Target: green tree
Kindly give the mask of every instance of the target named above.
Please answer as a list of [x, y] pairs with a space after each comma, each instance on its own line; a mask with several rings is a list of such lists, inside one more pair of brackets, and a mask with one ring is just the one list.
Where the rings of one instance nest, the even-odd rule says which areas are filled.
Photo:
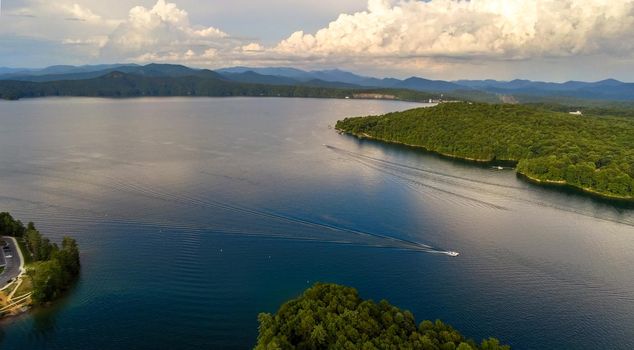
[[25, 228], [20, 220], [15, 220], [10, 214], [6, 212], [2, 212], [0, 215], [0, 234], [5, 235], [17, 237], [21, 237], [25, 232]]
[[62, 268], [57, 260], [48, 261], [36, 263], [36, 266], [30, 270], [30, 275], [33, 287], [32, 300], [37, 304], [42, 304], [54, 299], [60, 292], [62, 284]]
[[[360, 298], [356, 290], [352, 288], [331, 284], [318, 284], [304, 292], [302, 296], [283, 304], [275, 315], [263, 313], [258, 316], [259, 324], [259, 334], [256, 349], [399, 349], [444, 350], [475, 350], [480, 349], [475, 343], [465, 338], [456, 330], [440, 321], [423, 321], [418, 328], [413, 315], [408, 311], [401, 310], [384, 300], [378, 303]], [[503, 350], [509, 347], [499, 347], [499, 342], [492, 338], [482, 343], [492, 349], [494, 345]]]
[[497, 105], [478, 103], [445, 103], [431, 108], [422, 108], [376, 116], [349, 118], [337, 122], [336, 128], [341, 131], [361, 137], [367, 137], [389, 142], [396, 142], [424, 148], [431, 151], [450, 156], [486, 162], [508, 162], [517, 164], [516, 172], [535, 180], [569, 185], [591, 193], [614, 198], [634, 200], [634, 119], [625, 118], [586, 116], [580, 117], [532, 106], [522, 105]]

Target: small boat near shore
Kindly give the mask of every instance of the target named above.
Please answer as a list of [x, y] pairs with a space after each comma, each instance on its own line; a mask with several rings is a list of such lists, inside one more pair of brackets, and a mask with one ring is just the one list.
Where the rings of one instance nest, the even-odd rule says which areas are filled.
[[456, 257], [459, 256], [459, 253], [455, 251], [448, 251], [444, 253], [452, 257]]

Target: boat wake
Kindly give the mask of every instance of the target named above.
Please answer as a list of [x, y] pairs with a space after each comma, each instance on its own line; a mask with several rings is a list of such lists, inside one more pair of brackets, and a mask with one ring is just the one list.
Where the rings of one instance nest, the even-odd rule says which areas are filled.
[[[138, 216], [134, 216], [124, 212], [110, 212], [110, 215], [83, 212], [69, 208], [48, 208], [59, 218], [65, 217], [71, 221], [86, 221], [97, 220], [105, 222], [137, 223], [148, 226], [154, 224], [163, 227], [179, 228], [199, 231], [220, 232], [227, 234], [268, 238], [311, 242], [345, 244], [353, 245], [400, 249], [422, 252], [437, 253], [444, 253], [445, 251], [423, 243], [389, 234], [366, 231], [343, 226], [319, 220], [304, 218], [268, 210], [251, 208], [234, 204], [201, 197], [182, 191], [174, 193], [141, 182], [126, 180], [102, 174], [100, 181], [94, 181], [91, 176], [84, 176], [77, 171], [71, 179], [65, 174], [48, 169], [46, 173], [48, 178], [57, 178], [96, 187], [117, 191], [179, 206], [206, 209], [212, 208], [241, 215], [255, 216], [267, 220], [267, 224], [258, 226], [268, 229], [263, 231], [258, 229], [253, 230], [248, 228], [235, 230], [224, 227], [206, 227], [188, 223], [179, 223], [160, 217], [145, 216], [145, 222], [139, 222]], [[287, 228], [282, 228], [274, 222], [304, 227], [304, 229], [294, 230], [297, 234], [279, 234], [280, 230], [287, 232]], [[34, 171], [33, 176], [43, 176]], [[66, 192], [65, 196], [70, 196], [72, 192]], [[240, 220], [245, 223], [253, 220]], [[39, 202], [37, 206], [45, 204]]]
[[[510, 210], [510, 208], [488, 201], [481, 200], [483, 194], [492, 199], [496, 198], [508, 203], [516, 202], [541, 207], [545, 207], [598, 220], [617, 223], [634, 227], [634, 220], [627, 218], [620, 213], [603, 215], [593, 211], [567, 206], [561, 203], [553, 203], [531, 197], [522, 192], [528, 191], [525, 187], [502, 184], [450, 174], [373, 157], [343, 149], [330, 145], [324, 145], [328, 149], [365, 166], [392, 176], [396, 180], [416, 190], [420, 187], [447, 194], [453, 197], [461, 199], [457, 204], [465, 205], [469, 203], [501, 210]], [[430, 191], [420, 192], [424, 194], [436, 198]], [[449, 201], [446, 197], [442, 200]]]

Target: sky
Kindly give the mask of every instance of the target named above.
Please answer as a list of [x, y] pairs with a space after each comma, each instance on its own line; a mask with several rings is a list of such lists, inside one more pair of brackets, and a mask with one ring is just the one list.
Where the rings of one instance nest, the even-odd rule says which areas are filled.
[[618, 79], [624, 81], [634, 81], [634, 0], [270, 0], [266, 1], [244, 0], [128, 0], [108, 1], [86, 0], [2, 0], [0, 18], [0, 67], [42, 67], [59, 64], [140, 63], [177, 63], [200, 68], [217, 68], [235, 66], [288, 66], [306, 69], [323, 69], [338, 68], [364, 75], [401, 78], [415, 76], [447, 80], [488, 78], [506, 80], [518, 78], [549, 81]]

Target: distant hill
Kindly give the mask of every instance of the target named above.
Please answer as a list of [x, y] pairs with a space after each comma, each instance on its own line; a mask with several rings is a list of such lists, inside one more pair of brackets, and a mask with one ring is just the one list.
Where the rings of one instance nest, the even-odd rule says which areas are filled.
[[462, 80], [454, 81], [432, 80], [416, 77], [412, 77], [405, 79], [385, 78], [381, 79], [363, 76], [337, 69], [325, 70], [306, 71], [293, 68], [278, 68], [272, 67], [264, 68], [235, 67], [217, 70], [220, 74], [253, 72], [253, 73], [281, 78], [289, 78], [295, 80], [299, 83], [317, 79], [323, 81], [347, 84], [364, 87], [405, 89], [451, 93], [455, 95], [459, 92], [468, 95], [478, 96], [478, 92], [484, 93], [488, 101], [488, 94], [523, 96], [522, 100], [529, 102], [541, 101], [543, 97], [559, 97], [600, 100], [613, 100], [634, 101], [634, 89], [633, 84], [611, 79], [595, 82], [589, 82], [571, 81], [563, 83], [542, 82], [518, 79], [511, 81], [483, 80]]
[[308, 71], [287, 67], [270, 67], [264, 68], [234, 67], [215, 70], [189, 68], [183, 65], [165, 64], [151, 64], [145, 65], [127, 64], [76, 66], [53, 66], [42, 69], [22, 69], [0, 68], [0, 80], [10, 80], [34, 82], [50, 82], [68, 80], [84, 80], [97, 78], [116, 71], [123, 73], [148, 77], [188, 77], [211, 78], [245, 84], [261, 84], [281, 86], [300, 86], [332, 88], [360, 89], [364, 88], [409, 90], [449, 94], [465, 99], [488, 102], [509, 102], [516, 101], [525, 103], [544, 102], [548, 99], [556, 99], [567, 100], [572, 99], [587, 100], [634, 101], [634, 84], [611, 79], [593, 82], [570, 81], [563, 83], [542, 82], [518, 79], [510, 81], [484, 80], [463, 80], [453, 81], [433, 80], [416, 77], [404, 79], [368, 77], [337, 69]]
[[29, 69], [23, 68], [16, 68], [4, 67], [0, 67], [0, 75], [10, 74], [14, 73], [23, 72], [27, 71]]
[[261, 74], [251, 71], [239, 72], [232, 73], [226, 72], [220, 73], [221, 76], [226, 79], [231, 81], [245, 83], [265, 84], [278, 85], [294, 85], [319, 87], [342, 88], [360, 88], [363, 86], [335, 81], [329, 81], [318, 79], [300, 80], [282, 76], [268, 75]]
[[82, 66], [60, 65], [52, 66], [41, 69], [26, 69], [28, 68], [16, 69], [0, 68], [0, 80], [13, 80], [36, 81], [49, 81], [56, 80], [61, 77], [77, 75], [82, 79], [81, 74], [87, 74], [97, 72], [101, 75], [105, 74], [104, 72], [122, 68], [123, 67], [136, 67], [139, 65], [133, 64], [105, 64], [103, 65], [88, 65]]
[[417, 90], [436, 91], [441, 91], [445, 92], [458, 90], [468, 88], [460, 85], [444, 81], [438, 80], [431, 80], [414, 77], [411, 77], [397, 84], [395, 87], [402, 88]]
[[239, 73], [251, 72], [262, 75], [282, 77], [291, 79], [297, 82], [319, 81], [340, 83], [359, 86], [378, 87], [389, 87], [382, 83], [380, 79], [361, 76], [348, 72], [336, 69], [330, 70], [324, 70], [306, 71], [293, 68], [283, 67], [278, 68], [274, 67], [261, 68], [239, 67], [232, 67], [215, 70], [224, 75]]
[[286, 67], [255, 68], [249, 67], [232, 67], [215, 70], [219, 73], [222, 74], [228, 73], [229, 74], [239, 73], [252, 72], [263, 75], [275, 76], [289, 78], [300, 81], [305, 80], [310, 80], [316, 78], [311, 76], [308, 72], [294, 68]]
[[[70, 68], [73, 66], [59, 66], [47, 68], [41, 71], [33, 72], [24, 72], [17, 74], [8, 74], [0, 76], [0, 80], [12, 80], [36, 82], [46, 82], [66, 80], [82, 80], [100, 77], [115, 71], [131, 74], [154, 77], [174, 77], [193, 76], [223, 78], [217, 73], [209, 70], [193, 69], [182, 65], [160, 64], [150, 64], [143, 66], [136, 65], [106, 66], [90, 66]], [[47, 71], [50, 74], [42, 74]]]
[[337, 88], [316, 85], [320, 82], [311, 81], [304, 85], [279, 85], [246, 83], [231, 81], [215, 72], [206, 70], [196, 70], [188, 71], [186, 67], [169, 67], [174, 76], [157, 75], [165, 68], [160, 65], [148, 65], [134, 73], [114, 71], [96, 78], [79, 80], [63, 80], [40, 82], [8, 80], [0, 81], [0, 98], [13, 100], [23, 98], [55, 96], [119, 97], [164, 96], [246, 96], [281, 97], [349, 98], [406, 100], [411, 101], [425, 101], [439, 98], [438, 94], [399, 89]]
[[284, 76], [260, 74], [253, 71], [245, 71], [243, 72], [218, 72], [221, 76], [229, 80], [237, 82], [248, 83], [266, 84], [279, 85], [295, 85], [301, 82], [300, 81], [290, 78]]
[[583, 99], [606, 100], [615, 100], [634, 101], [634, 83], [627, 83], [612, 79], [608, 79], [596, 82], [590, 82], [570, 81], [562, 83], [538, 82], [527, 80], [514, 80], [509, 82], [490, 80], [464, 80], [456, 81], [455, 83], [463, 86], [493, 93], [511, 95], [523, 95], [525, 99], [530, 96], [537, 97], [550, 97], [557, 96]]
[[443, 92], [470, 89], [470, 87], [463, 86], [449, 82], [436, 80], [431, 80], [415, 77], [404, 80], [389, 78], [381, 79], [363, 76], [337, 69], [327, 70], [304, 71], [292, 68], [260, 68], [235, 67], [217, 70], [216, 71], [228, 77], [232, 74], [249, 72], [264, 75], [281, 77], [294, 80], [298, 83], [313, 81], [317, 81], [337, 83], [337, 86], [360, 87], [387, 88], [410, 89], [420, 91], [428, 91]]

